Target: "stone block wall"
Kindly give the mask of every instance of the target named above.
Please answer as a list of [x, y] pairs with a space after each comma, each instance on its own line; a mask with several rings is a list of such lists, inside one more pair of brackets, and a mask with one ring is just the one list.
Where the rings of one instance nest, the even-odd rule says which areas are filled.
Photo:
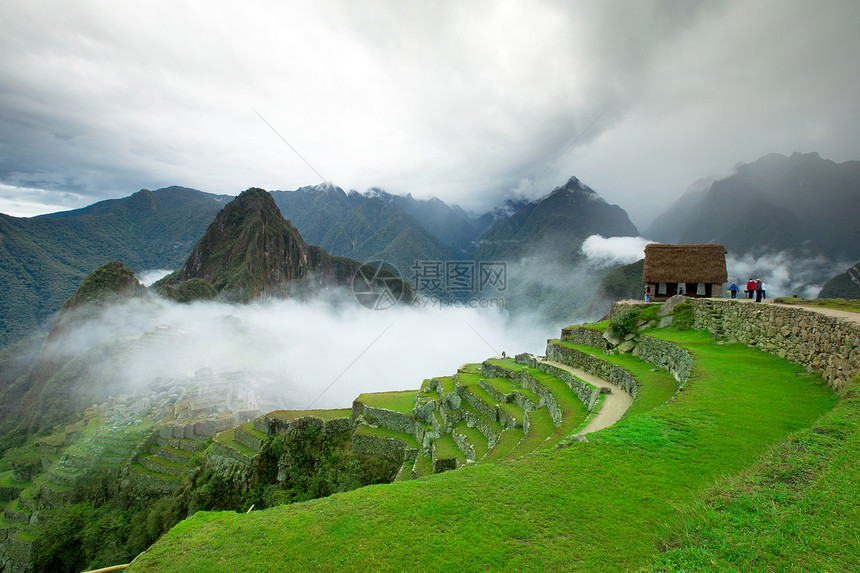
[[821, 374], [832, 388], [838, 391], [846, 387], [850, 381], [860, 370], [860, 323], [850, 321], [797, 307], [739, 301], [703, 299], [690, 299], [695, 318], [694, 326], [753, 346]]
[[402, 463], [404, 459], [414, 461], [418, 454], [418, 450], [414, 448], [410, 448], [405, 441], [392, 438], [364, 434], [360, 432], [356, 432], [352, 438], [352, 452], [358, 454], [382, 457], [389, 459], [397, 463]]
[[[617, 386], [635, 398], [638, 386], [633, 375], [622, 368], [597, 357], [578, 350], [557, 344], [551, 343], [547, 347], [547, 359], [553, 361], [560, 362], [580, 369]], [[587, 403], [581, 395], [580, 397], [590, 410], [593, 408], [600, 390], [590, 385], [594, 394]], [[545, 370], [568, 383], [566, 378], [572, 378], [571, 374], [564, 370], [555, 368], [559, 373], [549, 370]], [[539, 363], [536, 365], [543, 370], [547, 365]], [[575, 387], [571, 387], [576, 391]]]
[[638, 358], [669, 372], [678, 381], [684, 383], [688, 380], [692, 364], [692, 358], [686, 350], [670, 342], [642, 335], [631, 353]]
[[359, 401], [353, 401], [352, 416], [353, 423], [357, 423], [358, 417], [361, 416], [372, 425], [383, 427], [396, 431], [404, 433], [413, 434], [415, 430], [415, 421], [411, 413], [403, 413], [381, 408], [371, 407]]
[[603, 335], [603, 332], [599, 330], [580, 326], [573, 326], [562, 329], [561, 340], [571, 342], [603, 350], [610, 350], [610, 345]]

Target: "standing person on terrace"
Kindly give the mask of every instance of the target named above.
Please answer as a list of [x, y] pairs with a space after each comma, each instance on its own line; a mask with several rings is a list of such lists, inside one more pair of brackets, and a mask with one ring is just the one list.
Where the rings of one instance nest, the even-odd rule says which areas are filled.
[[756, 288], [756, 281], [750, 277], [747, 283], [746, 288], [747, 298], [752, 299]]
[[733, 282], [729, 288], [729, 291], [732, 299], [736, 299], [739, 291], [739, 288], [736, 283]]
[[762, 300], [762, 284], [761, 280], [756, 280], [755, 284], [755, 288], [754, 288], [756, 296], [755, 301], [757, 302], [761, 302]]

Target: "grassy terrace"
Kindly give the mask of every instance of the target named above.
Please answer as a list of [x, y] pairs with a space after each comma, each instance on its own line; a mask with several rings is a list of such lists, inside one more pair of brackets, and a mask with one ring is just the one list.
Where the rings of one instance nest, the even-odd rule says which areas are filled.
[[[639, 388], [637, 395], [624, 417], [629, 417], [648, 412], [664, 403], [676, 393], [679, 383], [669, 374], [664, 370], [652, 371], [654, 366], [638, 359], [629, 354], [608, 355], [601, 351], [594, 348], [554, 339], [549, 342], [562, 346], [575, 349], [600, 358], [617, 365], [629, 371], [636, 377]], [[666, 330], [649, 331], [649, 335], [670, 339], [676, 338], [679, 334], [673, 331], [671, 335], [663, 336]]]
[[485, 361], [487, 363], [495, 366], [509, 371], [513, 373], [519, 373], [522, 369], [524, 365], [520, 364], [517, 364], [513, 358], [492, 358]]
[[415, 404], [416, 398], [419, 392], [415, 390], [408, 390], [404, 391], [398, 391], [375, 393], [363, 393], [354, 400], [360, 402], [370, 407], [381, 408], [403, 413], [411, 414]]
[[288, 421], [294, 420], [306, 417], [311, 417], [323, 420], [331, 420], [341, 418], [349, 418], [351, 415], [351, 409], [347, 408], [345, 409], [313, 410], [280, 410], [267, 413], [266, 416], [270, 418], [275, 418]]
[[820, 307], [838, 310], [843, 310], [860, 313], [860, 300], [832, 299], [803, 299], [788, 297], [780, 297], [773, 299], [775, 303], [791, 305], [799, 305], [815, 307]]
[[235, 440], [235, 428], [230, 429], [216, 435], [214, 441], [216, 441], [222, 445], [230, 448], [238, 452], [246, 455], [252, 458], [256, 456], [259, 452], [241, 444]]
[[544, 406], [534, 411], [529, 412], [529, 428], [522, 439], [510, 453], [506, 457], [506, 459], [512, 459], [531, 452], [542, 446], [545, 441], [552, 435], [556, 429], [546, 406]]
[[[230, 512], [200, 512], [177, 525], [133, 564], [129, 571], [168, 571], [205, 572], [271, 569], [288, 562], [293, 570], [354, 570], [373, 571], [428, 570], [555, 570], [616, 571], [650, 566], [665, 542], [683, 545], [665, 556], [673, 570], [716, 570], [712, 555], [729, 569], [748, 569], [751, 562], [743, 552], [755, 544], [759, 552], [773, 551], [757, 542], [756, 528], [784, 544], [787, 564], [812, 559], [819, 548], [834, 551], [819, 554], [835, 560], [834, 570], [850, 570], [857, 558], [857, 400], [843, 400], [820, 428], [785, 438], [813, 424], [838, 402], [835, 394], [818, 377], [773, 356], [739, 344], [714, 345], [708, 334], [691, 331], [671, 333], [671, 338], [694, 354], [695, 367], [684, 392], [646, 412], [644, 406], [612, 427], [589, 436], [590, 442], [524, 456], [504, 463], [474, 465], [421, 480], [368, 487], [322, 499], [245, 514]], [[766, 476], [811, 503], [820, 499], [823, 506], [809, 505], [810, 512], [792, 514], [772, 492], [752, 499], [758, 491], [744, 480], [724, 481], [723, 477], [744, 472], [756, 487], [767, 486]], [[776, 525], [791, 533], [799, 522], [814, 528], [785, 540], [765, 520], [750, 522], [748, 502], [778, 513]], [[799, 469], [777, 449], [772, 465], [754, 466], [774, 444], [798, 453]], [[752, 532], [734, 555], [719, 551], [734, 530], [739, 538], [748, 526]], [[684, 526], [700, 537], [688, 542], [704, 544], [698, 556], [685, 553]], [[817, 447], [834, 443], [821, 465], [805, 462]], [[717, 483], [736, 484], [742, 495], [709, 494]], [[724, 506], [738, 508], [722, 529], [713, 517]], [[843, 408], [854, 418], [828, 421]], [[636, 374], [650, 372], [651, 365], [639, 364]], [[636, 360], [622, 355], [612, 360]]]
[[568, 436], [585, 421], [589, 413], [586, 407], [570, 387], [561, 380], [536, 368], [528, 368], [527, 373], [533, 377], [552, 394], [562, 414], [562, 421], [559, 427], [553, 430], [549, 446], [559, 442]]
[[408, 447], [419, 449], [419, 445], [413, 435], [381, 427], [375, 428], [363, 425], [356, 428], [356, 433], [371, 436], [381, 437], [399, 440], [405, 442]]

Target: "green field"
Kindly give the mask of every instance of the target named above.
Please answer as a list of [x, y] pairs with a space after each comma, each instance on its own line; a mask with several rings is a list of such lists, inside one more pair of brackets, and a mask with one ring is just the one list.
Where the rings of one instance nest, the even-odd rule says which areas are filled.
[[[793, 563], [774, 559], [780, 538], [766, 518], [769, 507], [787, 534], [808, 524], [810, 534], [780, 542], [794, 563], [815, 563], [817, 549], [834, 550], [846, 539], [834, 570], [849, 570], [857, 554], [857, 400], [851, 396], [840, 400], [818, 377], [773, 356], [739, 344], [716, 345], [706, 332], [667, 330], [659, 335], [684, 347], [694, 356], [694, 369], [683, 391], [675, 394], [670, 377], [627, 355], [607, 357], [641, 377], [642, 396], [618, 424], [589, 436], [589, 441], [497, 463], [476, 464], [423, 479], [368, 487], [322, 499], [245, 514], [202, 511], [180, 523], [137, 560], [128, 571], [174, 571], [201, 572], [278, 569], [326, 571], [431, 571], [540, 570], [621, 571], [646, 567], [663, 571], [746, 570], [760, 563]], [[825, 499], [827, 511], [814, 519], [782, 508], [772, 475], [783, 476], [799, 506]], [[742, 544], [735, 552], [723, 550], [746, 532], [761, 533], [746, 543], [771, 542], [760, 546], [758, 562]], [[713, 517], [725, 507], [732, 509], [724, 524]], [[758, 505], [762, 517], [746, 515]], [[762, 570], [781, 570], [775, 564]]]

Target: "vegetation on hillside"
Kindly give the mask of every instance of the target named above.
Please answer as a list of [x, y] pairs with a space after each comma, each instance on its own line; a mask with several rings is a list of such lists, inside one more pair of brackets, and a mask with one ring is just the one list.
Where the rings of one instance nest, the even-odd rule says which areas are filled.
[[[505, 570], [541, 569], [620, 570], [646, 565], [663, 540], [684, 527], [677, 508], [691, 507], [716, 481], [750, 467], [771, 445], [812, 424], [835, 404], [837, 398], [817, 377], [779, 359], [739, 344], [715, 345], [709, 335], [694, 331], [666, 330], [657, 334], [687, 348], [695, 357], [694, 373], [682, 393], [650, 410], [629, 415], [618, 424], [589, 437], [591, 441], [498, 464], [478, 465], [420, 480], [367, 488], [310, 503], [279, 507], [245, 516], [205, 512], [181, 523], [136, 561], [131, 570], [166, 571], [179, 567], [190, 572], [235, 569], [263, 569], [286, 560], [299, 569], [399, 570], [404, 562], [423, 570], [461, 568]], [[625, 355], [626, 367], [639, 377], [649, 374], [652, 366]]]

